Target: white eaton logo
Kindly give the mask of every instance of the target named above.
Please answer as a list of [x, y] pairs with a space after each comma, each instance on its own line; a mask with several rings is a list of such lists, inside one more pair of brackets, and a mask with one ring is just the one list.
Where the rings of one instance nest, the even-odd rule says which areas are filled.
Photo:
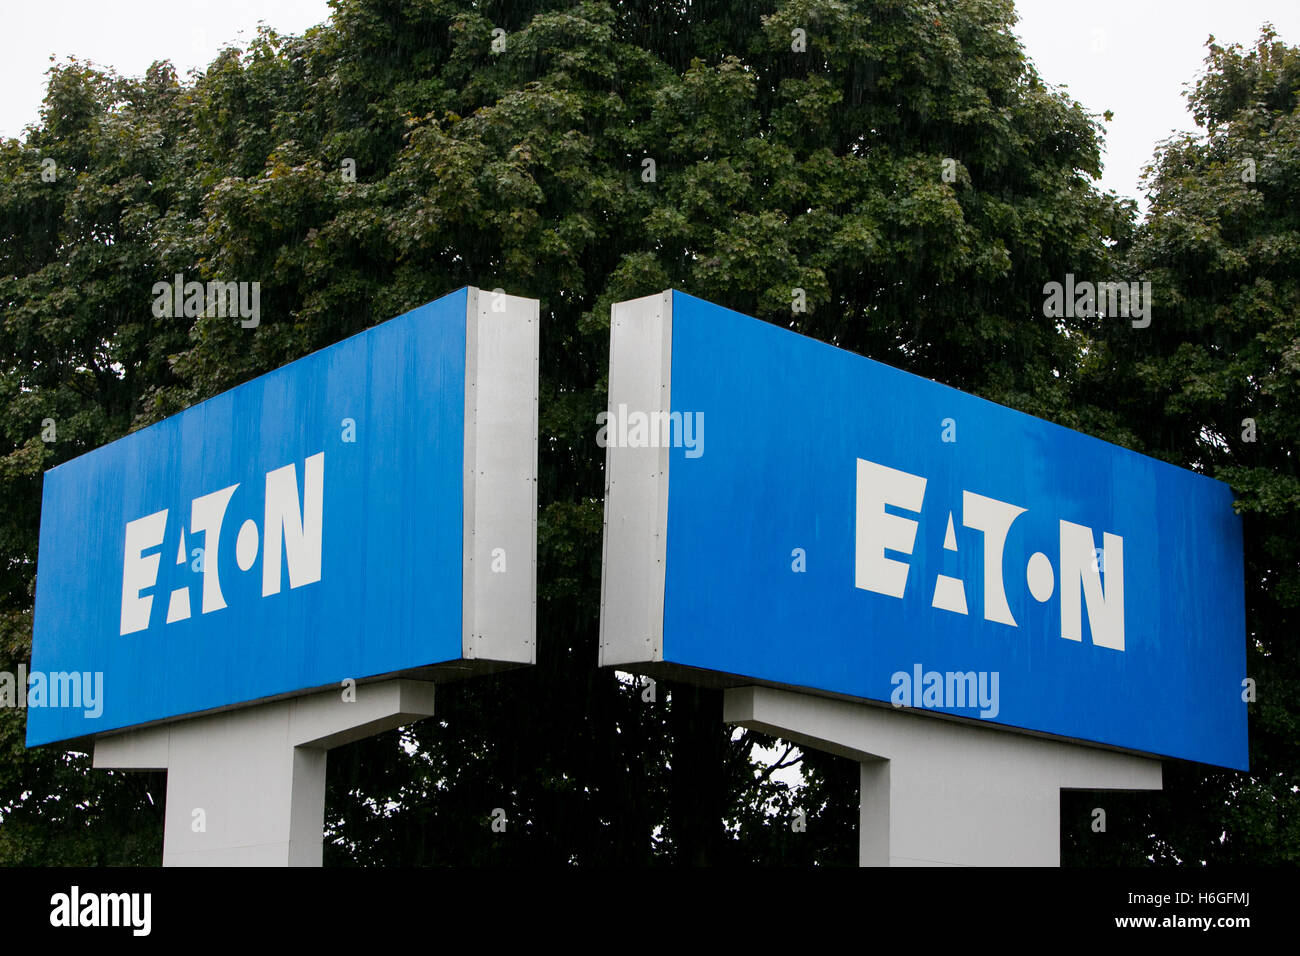
[[[885, 549], [908, 555], [912, 554], [918, 521], [885, 512], [886, 505], [920, 514], [927, 482], [926, 478], [857, 458], [855, 587], [902, 599], [910, 568], [906, 562], [885, 557]], [[1085, 602], [1094, 645], [1124, 651], [1124, 586], [1123, 537], [1105, 532], [1103, 549], [1096, 548], [1092, 529], [1060, 519], [1059, 544], [1061, 638], [1082, 641], [1082, 606]], [[983, 619], [1016, 627], [1003, 586], [1003, 550], [1010, 527], [1027, 509], [967, 491], [962, 492], [962, 526], [983, 532], [984, 581]], [[1050, 599], [1057, 581], [1050, 558], [1038, 551], [1027, 560], [1026, 578], [1030, 594], [1041, 603]], [[964, 615], [968, 613], [964, 581], [938, 573], [931, 606]], [[949, 512], [944, 549], [957, 551], [953, 519]]]
[[[291, 464], [266, 473], [264, 518], [260, 536], [265, 545], [262, 566], [262, 597], [277, 594], [281, 589], [282, 552], [287, 562], [290, 589], [320, 581], [321, 561], [324, 452], [304, 460], [303, 497], [299, 497], [296, 465]], [[140, 594], [157, 583], [161, 553], [143, 554], [144, 550], [162, 546], [167, 531], [168, 509], [126, 523], [121, 610], [121, 636], [148, 629], [154, 596]], [[220, 538], [227, 506], [239, 483], [192, 500], [190, 508], [189, 534], [205, 536], [198, 564], [201, 571], [201, 614], [226, 608], [218, 574]], [[259, 528], [251, 517], [242, 524], [235, 542], [236, 561], [242, 572], [253, 568], [259, 548]], [[166, 618], [168, 624], [191, 617], [190, 587], [172, 590]], [[181, 528], [177, 564], [186, 563], [185, 527]]]

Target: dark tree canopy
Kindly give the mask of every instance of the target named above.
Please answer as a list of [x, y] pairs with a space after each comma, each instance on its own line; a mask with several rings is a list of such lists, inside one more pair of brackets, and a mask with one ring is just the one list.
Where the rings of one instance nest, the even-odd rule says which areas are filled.
[[[782, 785], [752, 750], [781, 743], [722, 725], [719, 692], [661, 684], [652, 703], [638, 686], [596, 668], [604, 452], [595, 443], [595, 414], [604, 407], [610, 304], [674, 287], [986, 397], [1217, 474], [1239, 489], [1248, 518], [1253, 637], [1276, 652], [1260, 674], [1256, 762], [1294, 777], [1294, 706], [1276, 683], [1294, 675], [1296, 356], [1294, 235], [1296, 54], [1277, 43], [1254, 54], [1215, 50], [1196, 102], [1215, 132], [1165, 151], [1150, 222], [1135, 234], [1135, 204], [1097, 193], [1101, 127], [1079, 104], [1042, 83], [1014, 36], [1011, 0], [859, 0], [474, 3], [461, 0], [336, 0], [331, 23], [291, 38], [266, 30], [245, 50], [226, 49], [202, 75], [183, 83], [166, 62], [130, 79], [75, 62], [53, 68], [42, 118], [24, 139], [0, 142], [0, 603], [0, 670], [28, 660], [43, 470], [465, 284], [539, 298], [542, 312], [538, 667], [443, 687], [436, 718], [331, 753], [326, 858], [328, 863], [853, 863], [856, 859], [857, 767], [823, 754], [803, 755], [804, 789]], [[0, 861], [157, 863], [164, 788], [159, 777], [90, 771], [88, 758], [23, 748], [24, 714], [0, 711]], [[1183, 830], [1229, 828], [1243, 847], [1266, 844], [1285, 782], [1190, 768], [1168, 776], [1159, 814], [1121, 848], [1140, 861], [1157, 842], [1196, 855]], [[1045, 318], [1042, 286], [1067, 274], [1153, 279], [1158, 312], [1146, 334], [1101, 320]], [[150, 287], [175, 275], [262, 283], [262, 320], [255, 330], [222, 318], [155, 319]], [[1253, 149], [1261, 172], [1249, 186], [1219, 173]], [[1249, 795], [1207, 819], [1203, 795], [1243, 787]], [[1228, 425], [1253, 413], [1261, 441], [1240, 450]], [[487, 827], [492, 807], [508, 809], [508, 840]], [[796, 808], [807, 814], [804, 834], [787, 825]], [[57, 442], [41, 439], [46, 418], [57, 423]], [[804, 290], [807, 312], [791, 311], [795, 289]]]
[[1257, 702], [1250, 706], [1251, 773], [1210, 772], [1203, 766], [1167, 761], [1164, 793], [1144, 799], [1122, 798], [1127, 834], [1112, 846], [1079, 837], [1092, 862], [1168, 861], [1254, 863], [1300, 861], [1300, 737], [1297, 720], [1300, 674], [1296, 636], [1300, 626], [1300, 184], [1300, 50], [1284, 45], [1268, 27], [1252, 50], [1210, 44], [1205, 69], [1189, 97], [1201, 134], [1175, 137], [1163, 146], [1150, 172], [1151, 208], [1126, 250], [1126, 270], [1152, 279], [1154, 292], [1153, 321], [1145, 331], [1102, 324], [1091, 338], [1079, 389], [1138, 449], [1230, 483], [1243, 516], [1247, 618], [1247, 673], [1256, 683]]

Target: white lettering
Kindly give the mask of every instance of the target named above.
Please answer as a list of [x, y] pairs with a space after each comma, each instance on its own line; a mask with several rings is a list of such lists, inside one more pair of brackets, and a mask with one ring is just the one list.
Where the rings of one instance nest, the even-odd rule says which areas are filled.
[[1125, 649], [1123, 537], [1104, 532], [1103, 561], [1100, 566], [1105, 568], [1104, 589], [1092, 529], [1061, 519], [1060, 533], [1061, 638], [1082, 641], [1082, 601], [1086, 603], [1093, 644], [1121, 651]]
[[857, 490], [855, 584], [858, 588], [899, 598], [903, 597], [909, 570], [908, 563], [884, 557], [886, 549], [910, 555], [914, 545], [918, 523], [914, 520], [891, 514], [884, 510], [887, 504], [917, 513], [921, 511], [927, 479], [859, 458], [857, 462]]
[[1006, 538], [1012, 524], [1026, 509], [967, 491], [963, 491], [963, 526], [982, 531], [984, 536], [984, 616], [986, 620], [1016, 626], [1008, 604], [1003, 583], [1003, 554]]
[[321, 580], [321, 567], [324, 452], [305, 459], [303, 494], [300, 505], [295, 465], [289, 465], [267, 473], [263, 538], [264, 546], [262, 595], [267, 596], [279, 593], [281, 586], [281, 545], [287, 558], [290, 588], [295, 588]]
[[192, 500], [190, 529], [192, 534], [201, 533], [205, 534], [202, 567], [202, 614], [222, 609], [227, 606], [222, 593], [218, 576], [220, 531], [227, 505], [238, 484], [228, 487]]
[[120, 636], [148, 629], [153, 595], [141, 596], [140, 592], [156, 583], [161, 554], [143, 555], [144, 549], [161, 546], [165, 532], [168, 510], [163, 510], [126, 523], [120, 630]]

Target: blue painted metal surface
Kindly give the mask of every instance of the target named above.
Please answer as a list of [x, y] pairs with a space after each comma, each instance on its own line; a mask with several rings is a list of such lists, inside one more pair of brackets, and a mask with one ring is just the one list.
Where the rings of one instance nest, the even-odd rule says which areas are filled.
[[[693, 458], [685, 445], [670, 451], [663, 660], [686, 665], [878, 701], [898, 701], [902, 674], [998, 674], [998, 707], [956, 707], [952, 696], [927, 706], [919, 693], [901, 702], [1020, 728], [1236, 768], [1247, 768], [1242, 530], [1226, 485], [676, 292], [672, 315], [671, 403], [673, 412], [704, 413], [704, 453]], [[889, 548], [881, 531], [859, 484], [859, 459], [926, 480], [920, 508], [886, 505], [883, 512], [915, 522], [912, 552]], [[979, 511], [967, 492], [1023, 509], [1009, 525], [998, 564], [1011, 623], [985, 604], [985, 532], [962, 522]], [[1079, 535], [1061, 522], [1092, 531], [1098, 549], [1095, 610], [1086, 603], [1084, 571], [1063, 576], [1063, 534]], [[889, 591], [890, 560], [907, 570], [901, 597], [859, 586], [858, 525], [864, 528], [868, 579]], [[1114, 599], [1122, 576], [1123, 650], [1114, 646], [1116, 631], [1097, 634], [1103, 593]], [[1026, 571], [1035, 552], [1054, 577], [1051, 595], [1041, 601], [1030, 592]], [[1080, 614], [1062, 613], [1062, 594], [1079, 595]], [[940, 575], [960, 582], [947, 588], [948, 601], [934, 601]], [[1082, 618], [1079, 640], [1061, 636], [1073, 618]], [[962, 592], [967, 613], [952, 610], [954, 587]], [[944, 547], [951, 515], [955, 550]]]
[[[459, 658], [462, 653], [462, 541], [467, 289], [463, 289], [231, 390], [47, 472], [44, 483], [32, 672], [102, 674], [102, 713], [85, 706], [29, 706], [27, 744], [31, 746]], [[219, 523], [207, 520], [200, 499], [233, 486]], [[319, 551], [314, 545], [310, 488], [320, 480]], [[279, 543], [280, 580], [268, 580], [265, 557], [270, 545]], [[165, 518], [139, 530], [133, 551], [126, 525], [165, 510]], [[281, 507], [267, 513], [268, 482], [275, 481]], [[212, 590], [213, 566], [223, 608]], [[66, 678], [59, 704], [71, 699]]]

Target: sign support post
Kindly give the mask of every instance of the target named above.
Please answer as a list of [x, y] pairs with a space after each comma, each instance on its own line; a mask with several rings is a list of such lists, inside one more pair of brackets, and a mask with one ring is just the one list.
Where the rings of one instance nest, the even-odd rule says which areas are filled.
[[1241, 524], [1227, 485], [670, 289], [611, 307], [608, 409], [597, 416], [597, 442], [607, 450], [599, 665], [725, 689], [723, 720], [849, 758], [861, 767], [860, 862], [866, 865], [1059, 865], [1061, 790], [1159, 790], [1164, 757], [1248, 770]]
[[864, 866], [1060, 866], [1060, 791], [1064, 789], [1099, 790], [1160, 790], [1163, 768], [1159, 760], [896, 711], [878, 706], [755, 686], [743, 686], [724, 691], [724, 721], [857, 761], [860, 765], [859, 865]]
[[27, 746], [65, 744], [92, 752], [96, 768], [165, 770], [168, 776], [163, 865], [321, 865], [327, 750], [432, 715], [434, 683], [535, 664], [539, 302], [467, 286], [236, 387], [45, 473], [33, 642], [33, 675], [51, 673], [51, 689], [27, 715]]
[[163, 853], [163, 866], [321, 866], [327, 750], [433, 715], [434, 684], [415, 680], [393, 680], [356, 687], [355, 701], [345, 701], [337, 690], [252, 706], [100, 738], [95, 741], [93, 766], [98, 769], [165, 770], [168, 774]]

